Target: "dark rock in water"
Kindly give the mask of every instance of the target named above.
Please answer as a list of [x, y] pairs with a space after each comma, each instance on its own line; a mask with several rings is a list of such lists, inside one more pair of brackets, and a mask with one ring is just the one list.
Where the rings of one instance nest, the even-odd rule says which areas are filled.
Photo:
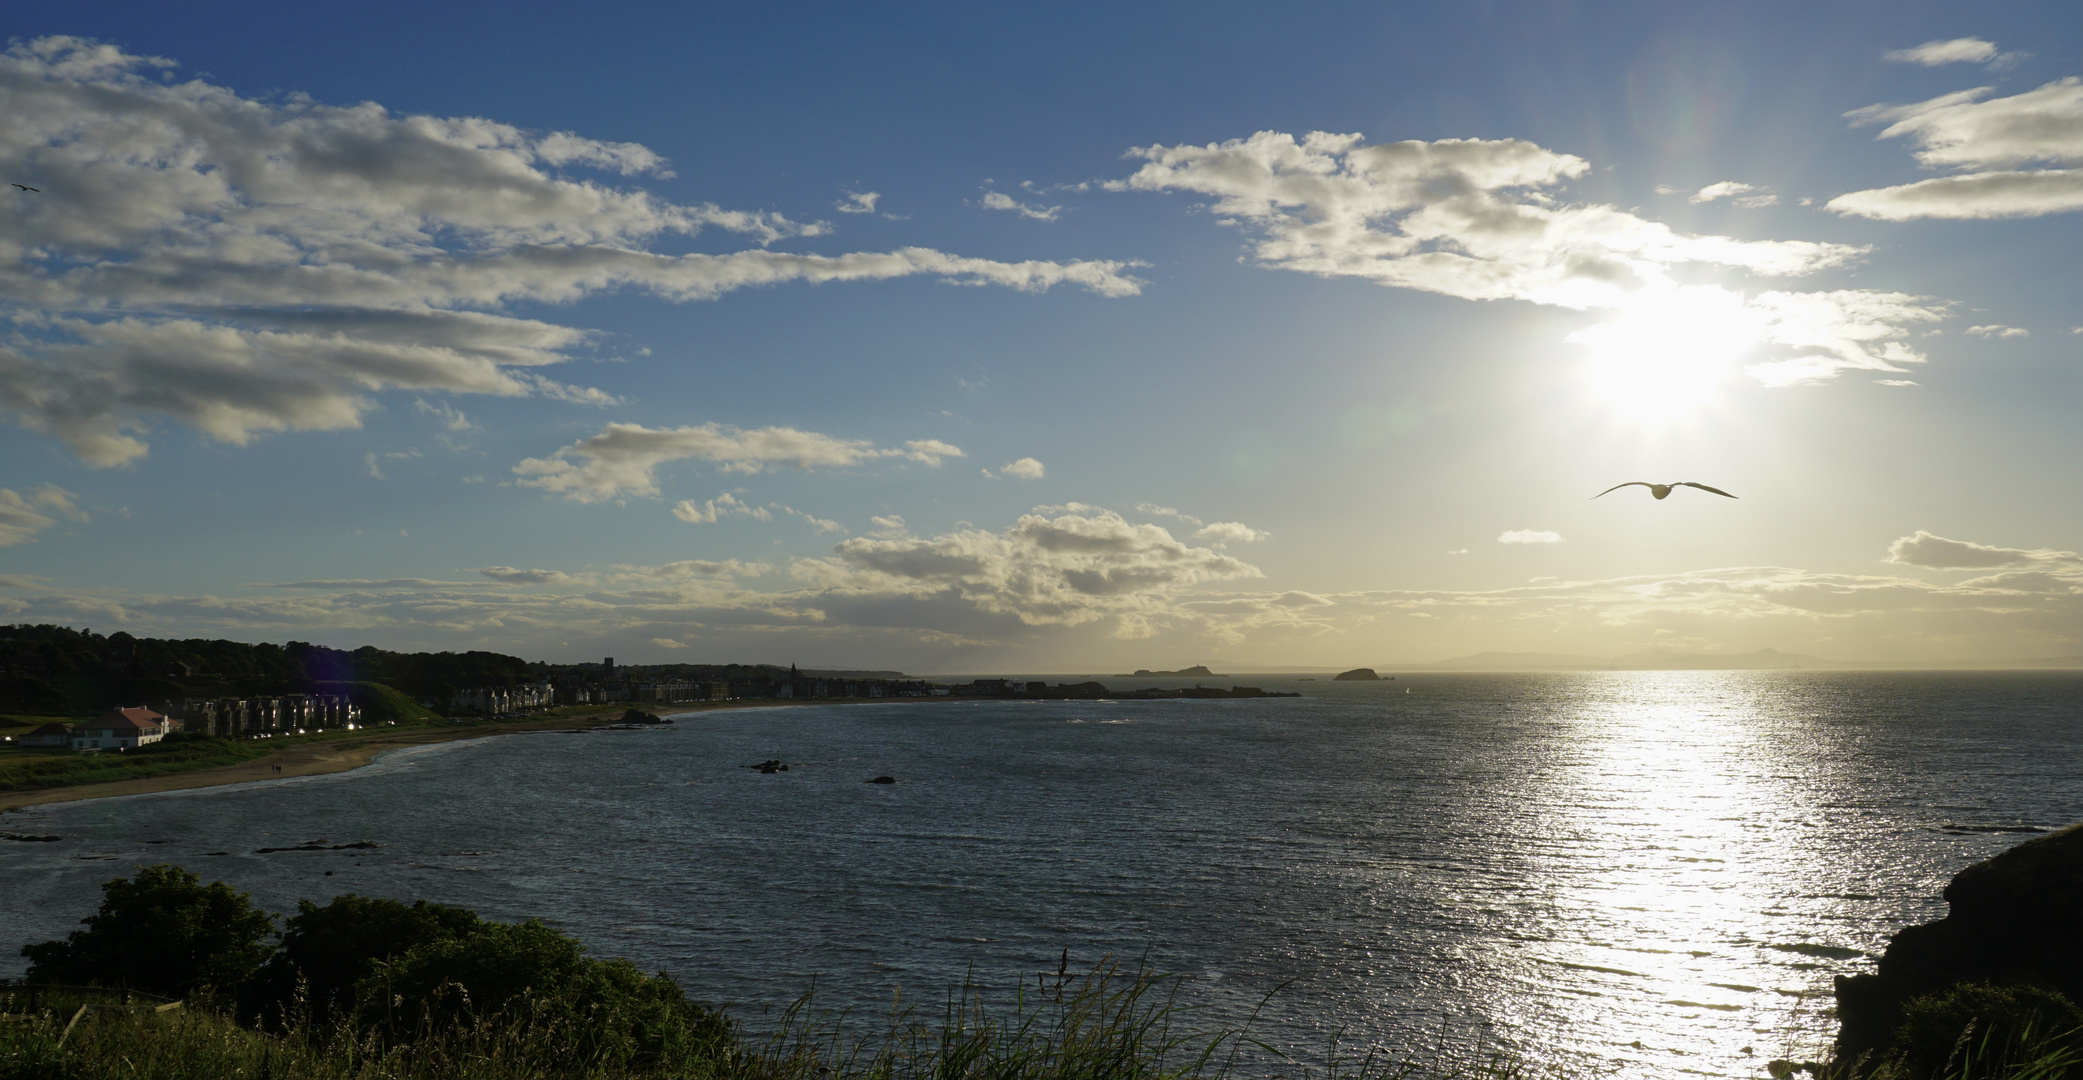
[[1381, 677], [1371, 668], [1359, 668], [1343, 672], [1333, 677], [1333, 681], [1380, 681]]
[[328, 851], [366, 849], [373, 849], [381, 846], [376, 842], [367, 840], [347, 843], [327, 845], [315, 841], [288, 847], [269, 847], [254, 850], [258, 854], [294, 851]]
[[896, 784], [895, 777], [884, 775], [875, 777], [864, 782], [874, 784]]
[[1943, 920], [1906, 928], [1895, 935], [1878, 965], [1878, 973], [1836, 978], [1835, 989], [1841, 1026], [1837, 1047], [1840, 1061], [1883, 1049], [1905, 1016], [1903, 1006], [1913, 998], [1940, 994], [1962, 983], [2038, 988], [2059, 993], [2072, 1002], [2083, 1002], [2083, 825], [2077, 825], [2026, 842], [1961, 871], [1943, 891], [1951, 909]]
[[620, 722], [625, 723], [658, 724], [669, 724], [673, 721], [631, 707], [623, 715]]
[[0, 832], [0, 840], [20, 842], [57, 842], [63, 838], [59, 835], [43, 835], [13, 832]]

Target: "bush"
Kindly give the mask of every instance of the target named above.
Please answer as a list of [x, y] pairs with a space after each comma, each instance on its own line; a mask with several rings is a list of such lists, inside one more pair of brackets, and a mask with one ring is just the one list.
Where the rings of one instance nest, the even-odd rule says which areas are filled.
[[471, 910], [421, 901], [410, 904], [346, 893], [323, 906], [300, 900], [297, 914], [287, 919], [280, 946], [244, 997], [246, 1013], [276, 1021], [294, 1008], [300, 987], [309, 1018], [325, 1024], [353, 1009], [355, 984], [369, 975], [379, 963], [399, 958], [416, 947], [480, 932], [486, 924]]
[[163, 865], [140, 869], [135, 878], [106, 881], [101, 909], [65, 940], [24, 946], [22, 954], [33, 961], [26, 977], [32, 982], [87, 984], [128, 988], [177, 998], [212, 990], [232, 992], [252, 977], [272, 951], [264, 939], [274, 931], [273, 919], [221, 881], [204, 886], [197, 875], [173, 866]]

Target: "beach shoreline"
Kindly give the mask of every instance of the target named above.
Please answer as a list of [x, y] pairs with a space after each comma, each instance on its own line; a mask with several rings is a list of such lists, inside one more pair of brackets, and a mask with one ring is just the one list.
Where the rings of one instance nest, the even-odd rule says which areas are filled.
[[[366, 734], [290, 745], [255, 760], [164, 775], [0, 794], [0, 814], [35, 806], [239, 784], [259, 781], [347, 772], [369, 765], [382, 753], [399, 749], [505, 735], [604, 726], [620, 723], [629, 703], [594, 713], [532, 718], [490, 724], [442, 725], [366, 729]], [[680, 704], [664, 715], [683, 715], [741, 709], [813, 704], [782, 699]], [[819, 700], [815, 704], [855, 704], [848, 699]]]

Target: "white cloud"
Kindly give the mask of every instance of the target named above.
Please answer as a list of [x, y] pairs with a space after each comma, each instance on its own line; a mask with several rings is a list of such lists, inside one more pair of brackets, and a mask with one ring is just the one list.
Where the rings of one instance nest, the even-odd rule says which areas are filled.
[[2029, 331], [2023, 328], [1997, 324], [1969, 326], [1965, 331], [1968, 335], [2006, 339], [2024, 338], [2029, 336]]
[[1250, 527], [1240, 522], [1213, 522], [1199, 529], [1195, 534], [1196, 538], [1223, 543], [1253, 543], [1270, 538], [1270, 533]]
[[[0, 57], [8, 123], [0, 127], [0, 169], [42, 190], [14, 206], [0, 251], [0, 299], [12, 331], [0, 348], [0, 415], [58, 438], [87, 463], [110, 467], [143, 456], [152, 427], [168, 419], [234, 445], [271, 432], [355, 428], [381, 391], [556, 397], [595, 404], [614, 400], [600, 391], [557, 383], [529, 369], [561, 363], [594, 339], [587, 331], [510, 314], [515, 305], [565, 303], [606, 291], [633, 288], [672, 301], [704, 300], [753, 286], [925, 276], [1034, 291], [1070, 283], [1113, 297], [1139, 291], [1126, 263], [974, 260], [925, 248], [824, 255], [765, 250], [775, 239], [821, 237], [829, 229], [769, 212], [673, 203], [602, 177], [671, 176], [645, 147], [521, 129], [489, 120], [394, 114], [373, 103], [337, 108], [297, 95], [264, 102], [203, 81], [161, 81], [171, 64], [80, 39], [54, 37], [13, 44]], [[649, 250], [655, 239], [713, 230], [739, 234], [757, 246], [736, 252], [671, 255]]]
[[756, 577], [771, 573], [773, 568], [770, 564], [759, 562], [746, 562], [734, 558], [722, 560], [681, 560], [655, 567], [628, 565], [619, 565], [615, 568], [638, 579], [658, 578], [673, 579], [695, 577]]
[[1913, 48], [1888, 51], [1883, 57], [1890, 61], [1916, 64], [1932, 67], [1955, 63], [1969, 63], [1988, 64], [1994, 67], [2010, 66], [2030, 54], [2020, 52], [2000, 53], [1994, 44], [1982, 39], [1970, 37], [1955, 39], [1930, 41]]
[[834, 204], [834, 209], [841, 213], [854, 214], [870, 214], [877, 213], [877, 204], [881, 196], [876, 192], [861, 192], [845, 191], [843, 199]]
[[876, 526], [871, 535], [887, 539], [895, 539], [910, 536], [908, 524], [902, 516], [893, 514], [886, 516], [871, 516], [871, 523]]
[[472, 431], [476, 427], [463, 412], [446, 402], [436, 402], [430, 403], [423, 399], [417, 399], [414, 403], [414, 410], [441, 419], [444, 430], [453, 432]]
[[826, 519], [780, 504], [771, 504], [785, 513], [801, 519], [821, 532], [834, 533], [844, 533], [848, 530], [837, 521]]
[[1887, 220], [1926, 218], [1978, 219], [2034, 216], [2083, 209], [2083, 168], [2020, 170], [2016, 166], [2037, 163], [2057, 165], [2083, 163], [2083, 79], [2068, 77], [2014, 96], [1984, 100], [1994, 89], [1983, 87], [1952, 93], [1911, 105], [1873, 105], [1844, 114], [1856, 125], [1887, 123], [1878, 138], [1907, 137], [1919, 147], [1914, 156], [1926, 167], [1980, 170], [1889, 187], [1846, 193], [1825, 204], [1838, 213]]
[[729, 492], [723, 492], [715, 498], [699, 503], [689, 500], [680, 500], [672, 510], [673, 517], [690, 524], [713, 523], [724, 517], [741, 516], [761, 521], [772, 521], [772, 515], [766, 508], [745, 503]]
[[2022, 549], [1995, 547], [1972, 542], [1951, 540], [1919, 529], [1915, 534], [1895, 540], [1888, 549], [1888, 562], [1934, 569], [2024, 569], [2054, 567], [2083, 569], [2083, 557], [2073, 552], [2044, 549]]
[[574, 581], [573, 576], [560, 571], [536, 569], [522, 569], [506, 566], [479, 567], [475, 572], [495, 581], [507, 584], [542, 585], [558, 585], [569, 584]]
[[1498, 542], [1504, 544], [1554, 544], [1563, 542], [1563, 538], [1558, 532], [1541, 530], [1522, 530], [1507, 530], [1498, 537]]
[[782, 465], [800, 469], [849, 466], [879, 458], [900, 457], [934, 466], [948, 456], [962, 456], [961, 449], [935, 439], [910, 440], [900, 449], [876, 448], [867, 440], [847, 439], [780, 426], [747, 430], [713, 423], [673, 429], [653, 429], [634, 424], [610, 423], [601, 433], [559, 450], [546, 459], [528, 458], [513, 467], [521, 485], [540, 488], [579, 502], [595, 502], [627, 494], [656, 495], [655, 469], [674, 460], [695, 459], [719, 463], [725, 472], [753, 473]]
[[813, 587], [838, 592], [957, 597], [982, 612], [1012, 615], [1026, 625], [1076, 625], [1112, 616], [1121, 619], [1119, 633], [1139, 634], [1174, 593], [1206, 581], [1261, 576], [1255, 567], [1212, 550], [1184, 545], [1159, 526], [1132, 524], [1113, 512], [1083, 508], [1047, 517], [1050, 508], [1024, 516], [1002, 533], [966, 529], [929, 538], [856, 537], [839, 543], [828, 558], [798, 561], [794, 573]]
[[37, 511], [31, 502], [11, 489], [0, 488], [0, 546], [8, 546], [32, 540], [42, 531], [55, 524], [55, 519]]
[[1700, 204], [1749, 193], [1759, 190], [1755, 185], [1732, 181], [1723, 181], [1705, 186], [1688, 197], [1688, 203]]
[[[1039, 480], [1045, 477], [1045, 467], [1039, 460], [1031, 457], [1023, 457], [1001, 465], [998, 475], [1025, 480]], [[993, 476], [988, 469], [984, 471], [987, 477]]]
[[1447, 555], [1452, 556], [1460, 556], [1470, 554], [1469, 549], [1465, 548], [1461, 548], [1446, 552]]
[[662, 637], [654, 637], [650, 639], [652, 643], [663, 648], [676, 650], [688, 648], [687, 644], [674, 639]]
[[[1717, 285], [1681, 284], [1674, 271], [1689, 265], [1730, 268], [1764, 276], [1801, 275], [1852, 263], [1867, 249], [1809, 241], [1753, 241], [1684, 234], [1609, 205], [1563, 203], [1550, 191], [1590, 170], [1588, 161], [1519, 140], [1451, 140], [1363, 145], [1359, 136], [1313, 133], [1301, 139], [1269, 130], [1245, 139], [1199, 146], [1150, 146], [1130, 151], [1146, 163], [1127, 179], [1109, 183], [1116, 190], [1179, 190], [1214, 196], [1214, 212], [1257, 235], [1251, 252], [1265, 266], [1329, 276], [1357, 276], [1388, 286], [1436, 292], [1472, 300], [1514, 299], [1569, 308], [1651, 312], [1730, 301], [1738, 318], [1775, 356], [1747, 370], [1779, 386], [1812, 382], [1848, 367], [1899, 372], [1899, 362], [1920, 360], [1899, 343], [1875, 344], [1904, 335], [1903, 325], [1874, 326], [1874, 320], [1897, 316], [1916, 323], [1939, 310], [1915, 297], [1850, 290], [1819, 292], [1765, 291], [1752, 299]], [[1817, 338], [1828, 342], [1826, 355], [1810, 352]]]
[[1147, 162], [1134, 174], [1109, 186], [1120, 189], [1186, 191], [1215, 196], [1215, 213], [1259, 232], [1253, 254], [1265, 265], [1328, 276], [1352, 276], [1470, 299], [1517, 299], [1575, 308], [1622, 306], [1631, 295], [1669, 280], [1668, 269], [1686, 263], [1726, 266], [1774, 276], [1803, 274], [1853, 261], [1865, 249], [1805, 241], [1744, 241], [1722, 236], [1687, 236], [1608, 205], [1559, 205], [1546, 190], [1588, 172], [1588, 162], [1520, 140], [1456, 139], [1363, 146], [1360, 136], [1313, 133], [1298, 141], [1289, 134], [1267, 131], [1243, 139], [1201, 146], [1149, 146], [1129, 151]]
[[1779, 200], [1777, 195], [1755, 185], [1731, 181], [1723, 181], [1702, 188], [1688, 197], [1688, 203], [1701, 204], [1727, 198], [1740, 208], [1753, 209], [1777, 205]]
[[1136, 509], [1140, 512], [1175, 518], [1199, 528], [1205, 523], [1200, 519], [1184, 513], [1174, 508], [1146, 502], [1137, 504]]
[[999, 192], [988, 190], [982, 199], [982, 206], [987, 209], [1010, 211], [1031, 219], [1045, 221], [1056, 221], [1063, 210], [1061, 206], [1038, 207], [1023, 203]]
[[31, 491], [26, 497], [11, 489], [0, 488], [0, 548], [34, 540], [39, 533], [57, 523], [54, 514], [79, 523], [87, 523], [91, 518], [75, 504], [76, 495], [54, 485], [47, 484]]

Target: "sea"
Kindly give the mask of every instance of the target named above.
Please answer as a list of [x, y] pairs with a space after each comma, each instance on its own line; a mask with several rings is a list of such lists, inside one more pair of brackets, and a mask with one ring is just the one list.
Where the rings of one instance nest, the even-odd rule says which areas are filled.
[[[1941, 889], [1963, 867], [2083, 817], [2083, 673], [1655, 672], [1408, 674], [1368, 684], [1259, 675], [1226, 679], [1302, 697], [1163, 701], [897, 701], [702, 712], [657, 729], [514, 735], [396, 751], [355, 772], [32, 808], [0, 817], [0, 830], [63, 836], [58, 843], [0, 843], [0, 976], [23, 972], [15, 945], [61, 937], [97, 906], [102, 881], [165, 862], [229, 883], [272, 912], [347, 892], [463, 905], [498, 920], [540, 919], [606, 955], [670, 973], [695, 999], [728, 1004], [756, 1030], [808, 995], [809, 1013], [878, 1031], [894, 1008], [936, 1018], [956, 986], [996, 1000], [1105, 963], [1171, 974], [1187, 1027], [1245, 1032], [1268, 1048], [1238, 1061], [1240, 1075], [1322, 1071], [1328, 1063], [1497, 1052], [1583, 1075], [1761, 1077], [1767, 1059], [1817, 1057], [1829, 1042], [1832, 976], [1868, 971], [1897, 929], [1945, 915]], [[264, 852], [260, 849], [364, 842], [376, 847]]]

